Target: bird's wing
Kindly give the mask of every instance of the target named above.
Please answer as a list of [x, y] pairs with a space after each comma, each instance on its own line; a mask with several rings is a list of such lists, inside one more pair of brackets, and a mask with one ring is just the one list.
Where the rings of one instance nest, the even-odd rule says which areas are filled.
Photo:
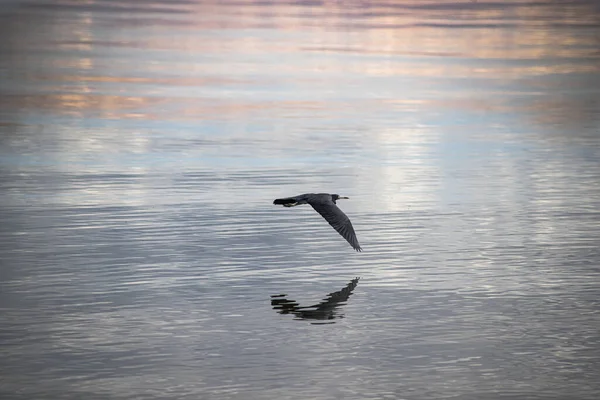
[[350, 220], [332, 201], [307, 201], [334, 229], [344, 238], [345, 238], [352, 247], [357, 251], [362, 251]]

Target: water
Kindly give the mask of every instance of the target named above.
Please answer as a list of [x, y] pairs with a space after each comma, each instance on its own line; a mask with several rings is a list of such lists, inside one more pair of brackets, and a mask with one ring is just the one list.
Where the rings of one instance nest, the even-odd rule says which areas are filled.
[[[600, 12], [595, 2], [386, 2], [336, 3], [324, 2], [62, 1], [14, 3], [0, 12], [0, 261], [0, 394], [5, 399], [596, 399], [600, 394], [600, 248], [600, 90], [598, 45]], [[338, 203], [351, 219], [364, 251], [358, 254], [309, 207], [273, 207], [272, 199], [321, 190], [351, 197]], [[282, 312], [281, 303], [314, 306], [333, 292], [325, 312]]]

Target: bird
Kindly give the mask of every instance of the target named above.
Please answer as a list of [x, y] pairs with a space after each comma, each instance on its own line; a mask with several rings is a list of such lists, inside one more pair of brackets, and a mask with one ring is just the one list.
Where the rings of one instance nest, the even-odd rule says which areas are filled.
[[340, 199], [350, 199], [347, 197], [339, 196], [338, 194], [318, 193], [307, 193], [292, 197], [275, 199], [272, 204], [279, 205], [286, 207], [291, 207], [305, 204], [309, 204], [316, 211], [358, 252], [362, 251], [350, 220], [336, 205], [336, 201]]

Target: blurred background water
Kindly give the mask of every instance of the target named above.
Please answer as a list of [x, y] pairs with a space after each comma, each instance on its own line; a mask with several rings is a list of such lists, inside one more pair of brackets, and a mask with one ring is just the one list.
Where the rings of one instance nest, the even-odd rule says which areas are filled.
[[[600, 395], [600, 8], [596, 1], [200, 1], [35, 0], [3, 4], [0, 21], [0, 396], [6, 399], [595, 399]], [[350, 196], [340, 206], [351, 218], [364, 252], [358, 254], [308, 206], [288, 209], [271, 205], [274, 198], [321, 191]], [[328, 314], [284, 313], [271, 296], [284, 295], [301, 305], [317, 304], [330, 293]]]

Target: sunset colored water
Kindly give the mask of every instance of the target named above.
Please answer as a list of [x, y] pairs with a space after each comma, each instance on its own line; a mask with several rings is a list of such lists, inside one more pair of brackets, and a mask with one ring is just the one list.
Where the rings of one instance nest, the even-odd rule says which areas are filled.
[[[4, 399], [404, 399], [408, 400], [597, 399], [600, 393], [600, 9], [595, 1], [200, 1], [36, 0], [4, 3], [0, 16], [0, 398]], [[272, 205], [274, 199], [310, 192], [336, 193], [351, 198], [337, 203], [351, 220], [364, 252], [357, 253], [309, 206], [287, 208]]]

